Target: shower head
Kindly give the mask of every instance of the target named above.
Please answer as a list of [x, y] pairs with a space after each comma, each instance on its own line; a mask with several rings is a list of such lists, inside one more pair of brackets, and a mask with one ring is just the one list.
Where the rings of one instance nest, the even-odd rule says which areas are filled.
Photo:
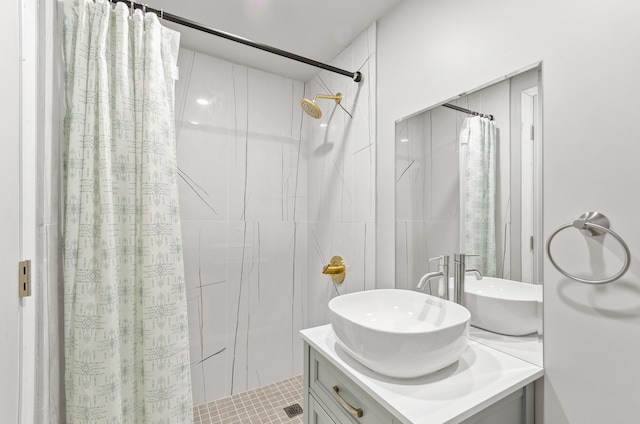
[[322, 112], [318, 105], [315, 102], [315, 100], [311, 100], [304, 98], [300, 101], [300, 103], [303, 110], [303, 111], [313, 118], [318, 119], [322, 116]]
[[301, 106], [304, 112], [313, 118], [318, 119], [322, 117], [322, 111], [316, 103], [316, 99], [320, 98], [325, 99], [330, 99], [335, 100], [336, 104], [340, 104], [342, 99], [342, 94], [337, 92], [335, 96], [318, 94], [311, 100], [304, 98], [300, 101]]

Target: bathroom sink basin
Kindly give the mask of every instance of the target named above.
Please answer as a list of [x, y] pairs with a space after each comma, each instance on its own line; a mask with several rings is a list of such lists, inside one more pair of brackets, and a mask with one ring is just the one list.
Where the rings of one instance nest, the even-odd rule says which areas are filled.
[[540, 332], [542, 301], [542, 286], [497, 278], [485, 277], [478, 281], [472, 276], [465, 277], [466, 307], [471, 313], [471, 325], [493, 332], [513, 336], [520, 336]]
[[455, 362], [465, 350], [468, 342], [470, 314], [467, 309], [455, 303], [415, 291], [395, 289], [380, 289], [347, 294], [334, 298], [329, 303], [330, 319], [339, 345], [352, 357], [375, 372], [388, 376], [402, 378], [410, 378], [425, 375], [439, 370]]

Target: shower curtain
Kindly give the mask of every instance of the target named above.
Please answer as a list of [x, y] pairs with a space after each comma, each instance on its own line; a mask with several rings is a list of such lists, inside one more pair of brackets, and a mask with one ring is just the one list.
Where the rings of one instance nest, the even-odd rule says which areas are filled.
[[64, 27], [65, 92], [66, 107], [64, 150], [64, 307], [66, 414], [68, 423], [192, 423], [192, 406], [186, 301], [179, 214], [174, 123], [174, 80], [180, 34], [163, 27], [156, 16], [136, 11], [132, 17], [123, 2], [113, 6], [105, 0], [65, 0]]
[[495, 226], [496, 188], [496, 130], [495, 123], [486, 118], [476, 116], [464, 120], [459, 137], [460, 149], [460, 252], [467, 254], [477, 254], [477, 257], [470, 257], [466, 266], [478, 268], [484, 276], [496, 276], [496, 249]]

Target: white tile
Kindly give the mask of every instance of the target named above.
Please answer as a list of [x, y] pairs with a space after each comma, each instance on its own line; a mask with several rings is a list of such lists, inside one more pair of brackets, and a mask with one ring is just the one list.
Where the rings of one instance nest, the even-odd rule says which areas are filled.
[[431, 110], [432, 119], [431, 123], [432, 137], [431, 179], [432, 201], [432, 220], [450, 220], [458, 214], [459, 202], [459, 164], [458, 131], [456, 131], [456, 116], [454, 111], [443, 107]]
[[218, 283], [227, 280], [227, 257], [228, 253], [227, 242], [228, 233], [226, 222], [188, 221], [182, 223], [182, 234], [186, 285], [189, 290], [213, 283]]
[[304, 328], [307, 328], [305, 312], [307, 308], [307, 250], [308, 246], [307, 227], [306, 222], [296, 222], [294, 225], [294, 237], [295, 247], [294, 252], [295, 256], [292, 289], [293, 309], [293, 325], [291, 331], [291, 338], [293, 341], [293, 374], [297, 375], [303, 372], [303, 349], [302, 340], [299, 335], [299, 331]]
[[427, 236], [425, 223], [421, 221], [396, 221], [396, 287], [406, 289], [414, 289], [420, 277], [429, 270], [428, 265], [429, 251], [428, 246], [431, 239]]
[[370, 222], [375, 220], [375, 167], [376, 141], [375, 118], [376, 114], [375, 103], [375, 81], [372, 80], [370, 72], [371, 64], [367, 62], [362, 70], [366, 80], [359, 85], [356, 108], [355, 108], [350, 130], [352, 140], [353, 169], [352, 173], [353, 199], [353, 222]]
[[179, 183], [182, 220], [225, 220], [228, 215], [229, 162], [228, 157], [235, 141], [236, 135], [235, 127], [230, 125], [233, 121], [235, 106], [232, 66], [227, 62], [200, 54], [195, 54], [190, 72], [185, 76], [186, 92], [183, 99], [181, 119], [178, 123], [177, 155], [180, 178]]
[[298, 306], [302, 292], [302, 283], [299, 276], [305, 270], [300, 264], [304, 257], [304, 247], [299, 244], [305, 242], [304, 233], [299, 237], [295, 222], [237, 222], [230, 225], [230, 286], [228, 301], [229, 306], [227, 343], [233, 355], [230, 359], [233, 375], [233, 388], [234, 392], [273, 382], [290, 376], [294, 371], [294, 346], [297, 342], [297, 332], [301, 327], [301, 312]]
[[[200, 367], [203, 378], [202, 381], [202, 387], [206, 402], [210, 402], [230, 395], [230, 391], [226, 386], [225, 379], [221, 377], [225, 375], [225, 368], [227, 363], [226, 352], [214, 356], [203, 362]], [[199, 404], [194, 401], [194, 406]]]
[[[452, 255], [459, 252], [459, 224], [458, 220], [452, 220], [450, 221], [430, 221], [426, 222], [425, 233], [428, 241], [427, 244], [428, 248], [427, 253], [429, 258], [435, 257], [443, 254]], [[431, 266], [435, 266], [435, 261]]]
[[[223, 377], [227, 360], [227, 329], [226, 325], [227, 311], [227, 282], [202, 286], [198, 291], [198, 296], [192, 301], [190, 306], [199, 311], [195, 329], [191, 328], [192, 323], [190, 318], [190, 334], [197, 333], [195, 339], [190, 339], [191, 351], [191, 363], [196, 365], [191, 369], [197, 369], [203, 376], [202, 388], [206, 402], [214, 400], [229, 394]], [[198, 304], [192, 305], [194, 301]]]
[[178, 182], [181, 216], [182, 220], [223, 220], [227, 218], [228, 204], [228, 185], [229, 165], [226, 157], [231, 142], [227, 134], [222, 133], [214, 134], [202, 125], [193, 125], [187, 122], [183, 127], [178, 145], [177, 158], [179, 171], [179, 178]]
[[229, 220], [240, 220], [245, 219], [246, 211], [247, 150], [249, 141], [248, 124], [248, 86], [249, 72], [248, 68], [238, 65], [233, 65], [232, 69], [233, 105], [231, 110], [232, 114], [231, 121], [228, 123], [233, 130], [233, 141], [229, 150], [227, 159], [229, 163], [229, 181], [228, 185], [229, 201]]
[[246, 177], [246, 219], [257, 220], [291, 220], [293, 216], [291, 199], [295, 199], [294, 192], [302, 188], [297, 180], [305, 165], [301, 164], [299, 127], [294, 129], [294, 122], [299, 122], [300, 110], [296, 103], [300, 100], [295, 98], [301, 93], [292, 80], [251, 69], [249, 73], [248, 135], [246, 155], [247, 166]]
[[246, 368], [247, 358], [249, 299], [250, 272], [251, 267], [245, 267], [245, 263], [255, 263], [255, 241], [253, 237], [252, 224], [245, 222], [230, 222], [228, 239], [229, 249], [227, 311], [227, 362], [225, 372], [225, 380], [231, 394], [247, 390], [248, 376]]
[[[326, 303], [335, 294], [375, 288], [375, 25], [371, 26], [332, 63], [349, 70], [363, 65], [364, 83], [356, 84], [342, 76], [323, 72], [310, 83], [306, 84], [184, 50], [180, 67], [185, 69], [177, 89], [179, 163], [187, 181], [180, 182], [185, 270], [188, 290], [192, 361], [205, 360], [194, 367], [194, 399], [199, 403], [286, 378], [303, 371], [302, 344], [297, 332], [302, 328], [326, 322]], [[348, 267], [347, 281], [335, 288], [329, 277], [320, 273], [325, 260], [321, 251], [344, 255]], [[299, 108], [299, 98], [340, 91], [345, 97], [341, 108], [331, 100], [318, 100], [324, 115], [319, 121], [310, 118]]]
[[[273, 223], [261, 223], [256, 229], [259, 233], [259, 264], [257, 277], [250, 290], [250, 299], [249, 352], [248, 363], [250, 387], [256, 387], [274, 382], [292, 375], [294, 333], [293, 329], [301, 325], [294, 320], [298, 316], [294, 299], [296, 283], [294, 279], [296, 261], [294, 237], [295, 223]], [[269, 352], [268, 356], [263, 354]]]
[[176, 138], [180, 139], [180, 132], [184, 114], [184, 110], [186, 102], [186, 98], [188, 93], [188, 86], [191, 79], [191, 73], [196, 53], [187, 49], [181, 48], [179, 52], [177, 64], [178, 67], [179, 77], [175, 84], [175, 108], [176, 130]]
[[431, 202], [424, 197], [430, 193], [429, 184], [429, 178], [431, 174], [430, 151], [431, 151], [429, 127], [424, 127], [430, 123], [430, 119], [423, 119], [423, 115], [419, 115], [397, 124], [396, 137], [396, 220], [420, 220], [429, 215], [430, 207], [424, 208]]
[[204, 379], [204, 375], [201, 364], [191, 366], [192, 401], [194, 406], [199, 405], [206, 403], [206, 400], [204, 386], [205, 382]]
[[206, 401], [204, 389], [204, 377], [202, 367], [200, 362], [199, 347], [201, 343], [199, 327], [200, 318], [200, 306], [199, 297], [188, 297], [187, 305], [187, 309], [189, 321], [189, 340], [190, 352], [191, 374], [193, 405], [199, 405]]
[[[315, 222], [309, 223], [308, 244], [308, 266], [309, 274], [307, 286], [308, 306], [307, 326], [314, 326], [328, 323], [328, 301], [337, 295], [365, 290], [373, 284], [365, 279], [374, 274], [375, 264], [371, 259], [375, 251], [375, 241], [370, 232], [371, 226], [367, 227], [366, 223], [337, 223]], [[335, 284], [329, 275], [322, 274], [322, 268], [336, 255], [342, 257], [346, 265], [347, 272], [345, 280], [342, 284]]]
[[200, 327], [199, 327], [201, 342], [199, 357], [192, 358], [192, 362], [196, 360], [207, 361], [214, 355], [218, 355], [227, 356], [223, 353], [226, 349], [226, 336], [227, 330], [226, 325], [227, 311], [228, 307], [227, 302], [227, 282], [204, 285], [200, 290], [200, 295], [198, 299], [201, 308], [200, 313]]
[[[376, 222], [366, 222], [364, 229], [364, 241], [365, 251], [363, 252], [364, 268], [364, 289], [367, 290], [376, 289]], [[387, 264], [383, 264], [380, 266], [387, 266]]]

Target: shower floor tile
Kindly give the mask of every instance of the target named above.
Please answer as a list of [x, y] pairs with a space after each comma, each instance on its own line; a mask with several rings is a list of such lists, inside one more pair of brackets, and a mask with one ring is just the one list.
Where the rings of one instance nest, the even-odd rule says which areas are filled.
[[303, 381], [303, 376], [299, 375], [276, 383], [234, 395], [194, 407], [194, 424], [280, 424], [303, 424], [302, 414], [289, 418], [283, 408], [297, 403], [302, 407], [303, 399], [302, 391]]

